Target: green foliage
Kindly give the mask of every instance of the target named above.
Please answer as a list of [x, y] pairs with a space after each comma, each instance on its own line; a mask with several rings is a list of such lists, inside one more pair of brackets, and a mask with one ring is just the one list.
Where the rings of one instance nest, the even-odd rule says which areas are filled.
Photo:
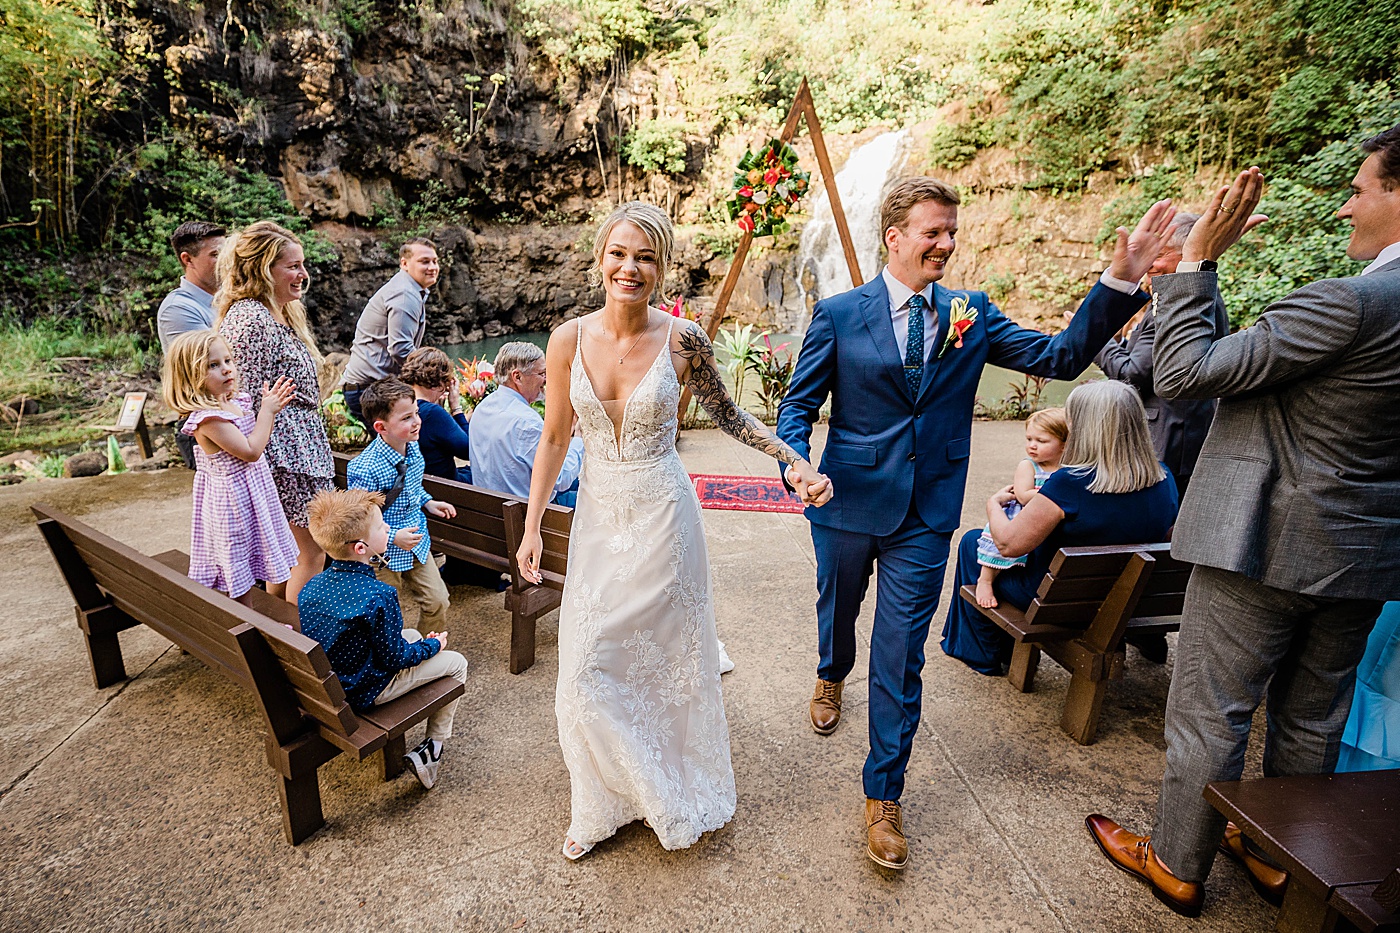
[[745, 376], [759, 362], [764, 348], [759, 341], [767, 335], [767, 331], [755, 336], [753, 324], [741, 325], [736, 323], [731, 331], [719, 330], [716, 337], [715, 348], [726, 357], [723, 366], [729, 374], [734, 385], [734, 400], [742, 407]]
[[259, 220], [272, 220], [297, 233], [303, 244], [309, 264], [331, 262], [337, 257], [330, 243], [310, 229], [308, 221], [293, 210], [281, 186], [265, 175], [237, 164], [229, 165], [201, 153], [189, 140], [173, 137], [165, 141], [146, 145], [137, 158], [138, 173], [149, 204], [141, 219], [119, 235], [117, 245], [154, 259], [153, 277], [166, 282], [180, 275], [177, 259], [170, 255], [169, 236], [179, 224], [194, 217], [237, 227]]
[[1042, 400], [1046, 387], [1051, 380], [1047, 378], [1025, 375], [1017, 382], [1008, 383], [1007, 393], [1001, 399], [988, 402], [979, 397], [974, 402], [974, 417], [997, 421], [1022, 421], [1036, 411], [1046, 407]]
[[108, 466], [107, 473], [114, 474], [127, 472], [128, 468], [115, 435], [107, 435], [106, 452]]
[[42, 457], [36, 465], [38, 472], [45, 477], [55, 479], [63, 477], [64, 466], [67, 458], [64, 454], [50, 454]]
[[520, 26], [523, 36], [537, 40], [544, 53], [564, 73], [599, 71], [619, 54], [636, 54], [653, 45], [661, 18], [645, 0], [519, 0], [515, 8], [522, 21]]
[[929, 163], [933, 167], [954, 170], [961, 168], [972, 162], [979, 150], [993, 144], [995, 137], [992, 127], [984, 121], [974, 118], [958, 124], [939, 123], [929, 135], [927, 155]]
[[688, 149], [685, 139], [686, 125], [675, 121], [650, 119], [637, 122], [631, 127], [623, 142], [623, 154], [628, 163], [650, 172], [660, 171], [671, 174], [680, 174], [686, 170]]

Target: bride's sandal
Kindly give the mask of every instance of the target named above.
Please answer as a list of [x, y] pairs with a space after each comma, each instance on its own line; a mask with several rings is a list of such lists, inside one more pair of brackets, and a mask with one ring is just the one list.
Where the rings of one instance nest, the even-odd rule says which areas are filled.
[[591, 845], [585, 846], [567, 837], [566, 838], [562, 848], [562, 853], [568, 860], [577, 860], [587, 854], [594, 847]]

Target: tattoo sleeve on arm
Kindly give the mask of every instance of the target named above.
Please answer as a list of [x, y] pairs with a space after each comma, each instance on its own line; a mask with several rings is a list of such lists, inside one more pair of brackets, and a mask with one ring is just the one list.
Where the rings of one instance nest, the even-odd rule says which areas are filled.
[[697, 326], [690, 325], [680, 333], [678, 354], [687, 362], [688, 370], [687, 385], [719, 428], [739, 441], [786, 464], [792, 464], [802, 459], [793, 448], [778, 438], [771, 430], [752, 414], [740, 408], [730, 396], [720, 376], [710, 340]]

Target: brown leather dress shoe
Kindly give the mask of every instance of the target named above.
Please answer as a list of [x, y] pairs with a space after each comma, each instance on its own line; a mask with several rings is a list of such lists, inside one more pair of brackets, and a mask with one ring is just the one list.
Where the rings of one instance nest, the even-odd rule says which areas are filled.
[[867, 853], [871, 860], [886, 868], [902, 871], [908, 860], [907, 842], [902, 831], [902, 807], [897, 801], [886, 801], [867, 798], [865, 811], [868, 837]]
[[1204, 884], [1181, 881], [1160, 861], [1152, 850], [1149, 837], [1132, 834], [1110, 819], [1096, 813], [1086, 817], [1086, 826], [1102, 852], [1115, 866], [1147, 883], [1156, 897], [1176, 913], [1193, 918], [1200, 915], [1204, 894]]
[[843, 682], [835, 682], [818, 679], [809, 708], [810, 719], [813, 730], [820, 735], [830, 735], [836, 728], [840, 721], [842, 700]]
[[1219, 847], [1221, 851], [1243, 866], [1252, 886], [1259, 895], [1273, 906], [1281, 906], [1289, 878], [1288, 873], [1268, 863], [1253, 853], [1247, 846], [1241, 829], [1232, 822], [1227, 822], [1224, 836]]

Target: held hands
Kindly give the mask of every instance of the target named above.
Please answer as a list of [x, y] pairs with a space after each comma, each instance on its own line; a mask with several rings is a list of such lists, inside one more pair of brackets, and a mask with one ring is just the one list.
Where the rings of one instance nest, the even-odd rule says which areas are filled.
[[542, 575], [539, 566], [542, 550], [542, 537], [538, 530], [534, 531], [526, 529], [523, 534], [521, 544], [517, 552], [516, 557], [521, 576], [528, 582], [535, 584], [542, 582]]
[[1131, 233], [1124, 227], [1117, 227], [1117, 241], [1113, 257], [1108, 270], [1109, 275], [1128, 282], [1139, 282], [1149, 270], [1169, 238], [1176, 210], [1170, 199], [1162, 199], [1151, 206]]
[[1264, 178], [1257, 166], [1240, 173], [1232, 184], [1218, 189], [1209, 206], [1192, 229], [1182, 249], [1183, 261], [1216, 260], [1248, 231], [1268, 220], [1266, 215], [1252, 213], [1262, 197]]
[[426, 639], [430, 638], [438, 640], [440, 645], [440, 649], [446, 649], [447, 645], [447, 632], [430, 632], [423, 636]]
[[455, 518], [456, 514], [455, 507], [449, 503], [438, 500], [431, 500], [422, 507], [428, 514], [441, 519], [448, 519]]
[[788, 467], [785, 476], [788, 483], [794, 488], [804, 505], [819, 507], [827, 503], [833, 497], [833, 490], [829, 478], [819, 473], [807, 460], [800, 460]]
[[394, 535], [393, 542], [395, 546], [405, 551], [412, 551], [421, 541], [423, 537], [422, 533], [416, 527], [411, 529], [401, 529]]
[[261, 410], [270, 409], [275, 414], [281, 411], [289, 404], [295, 393], [296, 385], [289, 377], [282, 375], [270, 387], [266, 382], [263, 384]]

